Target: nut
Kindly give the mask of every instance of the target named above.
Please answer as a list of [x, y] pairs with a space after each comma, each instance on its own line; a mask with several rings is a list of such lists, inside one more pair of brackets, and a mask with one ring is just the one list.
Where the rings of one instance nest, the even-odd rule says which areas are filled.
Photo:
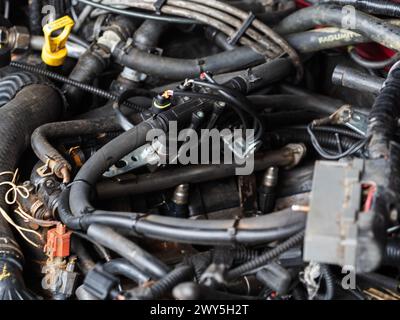
[[30, 45], [30, 36], [29, 31], [26, 27], [22, 26], [14, 26], [14, 27], [10, 29], [9, 39], [9, 43], [13, 50], [25, 50], [29, 49]]

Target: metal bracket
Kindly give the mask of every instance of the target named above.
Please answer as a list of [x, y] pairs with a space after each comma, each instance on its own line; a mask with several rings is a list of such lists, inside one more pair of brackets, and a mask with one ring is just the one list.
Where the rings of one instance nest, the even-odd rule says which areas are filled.
[[111, 178], [128, 172], [133, 170], [147, 165], [154, 166], [158, 166], [160, 162], [161, 158], [159, 154], [159, 146], [156, 141], [151, 144], [146, 144], [142, 146], [128, 154], [111, 167], [102, 175], [105, 177]]
[[320, 126], [326, 124], [331, 124], [344, 125], [348, 127], [354, 131], [366, 137], [368, 126], [368, 117], [364, 114], [355, 110], [352, 106], [348, 105], [343, 105], [339, 109], [329, 116], [325, 118], [314, 120], [313, 125], [316, 126]]

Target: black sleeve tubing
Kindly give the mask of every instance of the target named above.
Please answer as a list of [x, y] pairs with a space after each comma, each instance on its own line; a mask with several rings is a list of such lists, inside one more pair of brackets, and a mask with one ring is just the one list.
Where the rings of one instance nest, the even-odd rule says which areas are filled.
[[[304, 31], [312, 28], [317, 25], [326, 25], [338, 27], [342, 26], [344, 16], [341, 6], [329, 5], [316, 5], [300, 10], [294, 13], [282, 20], [275, 30], [280, 34], [287, 34]], [[354, 28], [352, 30], [386, 47], [396, 50], [400, 50], [400, 28], [391, 24], [388, 22], [365, 13], [355, 10], [355, 15], [353, 20], [354, 24]]]
[[318, 292], [316, 296], [315, 297], [316, 300], [331, 300], [334, 298], [335, 292], [335, 282], [334, 277], [328, 265], [324, 264], [320, 264], [320, 270], [323, 281], [325, 284], [325, 291], [322, 293]]
[[[140, 294], [140, 298], [145, 299], [159, 299], [161, 298], [170, 291], [178, 284], [184, 281], [190, 280], [194, 276], [194, 272], [192, 267], [187, 265], [179, 265], [165, 276], [154, 284], [153, 286], [145, 288], [144, 294]], [[133, 291], [133, 298], [137, 297]]]
[[256, 258], [236, 267], [228, 272], [227, 277], [230, 279], [234, 279], [255, 269], [263, 266], [274, 259], [275, 259], [280, 255], [291, 248], [303, 242], [304, 236], [304, 230], [302, 230], [292, 236], [283, 242], [278, 244], [274, 248], [267, 251], [257, 257]]
[[375, 100], [369, 115], [368, 128], [368, 135], [372, 135], [368, 147], [370, 157], [375, 159], [383, 157], [383, 158], [387, 158], [389, 154], [389, 150], [390, 142], [395, 134], [397, 129], [397, 120], [400, 114], [399, 106], [400, 92], [400, 63], [396, 63], [392, 68], [388, 75], [386, 80], [379, 94]]
[[152, 276], [153, 278], [158, 279], [163, 277], [168, 273], [169, 269], [164, 263], [141, 248], [132, 241], [121, 235], [109, 227], [93, 224], [88, 228], [87, 233], [93, 240], [115, 252], [127, 260], [140, 270]]

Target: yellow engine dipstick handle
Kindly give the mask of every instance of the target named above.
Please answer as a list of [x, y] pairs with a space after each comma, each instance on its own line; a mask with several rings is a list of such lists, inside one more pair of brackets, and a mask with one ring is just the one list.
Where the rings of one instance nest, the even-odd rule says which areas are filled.
[[[73, 26], [74, 26], [74, 22], [69, 16], [65, 16], [47, 24], [43, 27], [44, 37], [44, 45], [42, 49], [42, 54], [41, 56], [44, 63], [50, 66], [55, 66], [53, 67], [61, 66], [64, 62], [67, 55], [66, 43]], [[51, 35], [58, 30], [63, 30], [60, 34], [56, 36]]]

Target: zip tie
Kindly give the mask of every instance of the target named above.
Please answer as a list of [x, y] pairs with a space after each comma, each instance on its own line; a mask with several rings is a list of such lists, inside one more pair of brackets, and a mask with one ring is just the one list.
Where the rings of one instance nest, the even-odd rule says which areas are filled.
[[239, 29], [231, 36], [229, 37], [228, 42], [231, 45], [236, 45], [236, 44], [246, 31], [251, 25], [256, 17], [252, 12], [249, 12], [249, 13], [247, 17], [243, 22]]
[[232, 243], [236, 243], [237, 241], [236, 237], [237, 235], [237, 227], [241, 219], [240, 217], [236, 217], [233, 222], [231, 227], [227, 228], [227, 230], [228, 236], [229, 236]]
[[155, 13], [159, 15], [161, 15], [161, 11], [162, 7], [166, 4], [167, 0], [156, 0], [153, 5], [155, 9]]

